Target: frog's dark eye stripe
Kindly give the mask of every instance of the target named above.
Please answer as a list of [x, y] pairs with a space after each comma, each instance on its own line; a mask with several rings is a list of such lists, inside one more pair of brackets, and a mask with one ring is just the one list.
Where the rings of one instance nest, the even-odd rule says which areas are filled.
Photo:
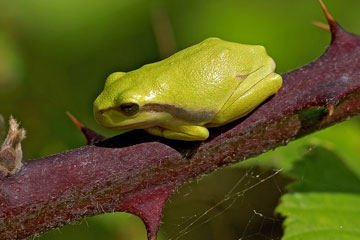
[[214, 111], [210, 110], [209, 111], [205, 110], [195, 110], [197, 111], [187, 109], [173, 105], [168, 104], [148, 103], [142, 106], [142, 111], [159, 112], [165, 112], [170, 114], [177, 119], [181, 119], [191, 123], [192, 122], [198, 123], [199, 122], [206, 122], [211, 121], [212, 118], [216, 115], [217, 111], [215, 109]]
[[120, 108], [120, 110], [124, 115], [128, 116], [132, 116], [136, 114], [137, 112], [138, 114], [139, 109], [139, 105], [135, 103], [123, 103], [125, 104], [121, 104], [119, 108]]

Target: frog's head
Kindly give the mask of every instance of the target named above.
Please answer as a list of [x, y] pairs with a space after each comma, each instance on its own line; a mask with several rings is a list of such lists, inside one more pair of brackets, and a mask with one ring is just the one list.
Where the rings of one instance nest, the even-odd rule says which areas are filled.
[[95, 117], [98, 123], [105, 127], [113, 129], [142, 129], [154, 126], [160, 113], [144, 110], [144, 106], [146, 103], [145, 94], [143, 93], [141, 88], [134, 83], [133, 79], [127, 79], [126, 74], [118, 72], [112, 74], [107, 78], [104, 89], [99, 96], [95, 100], [93, 109]]

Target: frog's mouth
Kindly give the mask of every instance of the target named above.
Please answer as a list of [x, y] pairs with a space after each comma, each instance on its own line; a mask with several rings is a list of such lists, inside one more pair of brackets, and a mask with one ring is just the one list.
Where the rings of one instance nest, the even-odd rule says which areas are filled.
[[140, 114], [133, 118], [125, 117], [119, 112], [113, 109], [105, 109], [107, 110], [103, 110], [95, 111], [95, 118], [100, 125], [107, 128], [116, 130], [127, 129], [143, 129], [153, 127], [156, 125], [156, 120], [148, 117], [145, 116], [147, 115]]

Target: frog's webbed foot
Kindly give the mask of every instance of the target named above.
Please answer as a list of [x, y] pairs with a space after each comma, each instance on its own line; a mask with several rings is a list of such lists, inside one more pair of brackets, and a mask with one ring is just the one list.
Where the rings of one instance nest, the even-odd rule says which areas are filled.
[[209, 135], [208, 129], [204, 127], [200, 126], [195, 126], [187, 125], [185, 126], [179, 126], [173, 129], [169, 129], [160, 127], [153, 127], [145, 129], [147, 132], [153, 135], [160, 136], [170, 139], [189, 141], [201, 141], [207, 139]]

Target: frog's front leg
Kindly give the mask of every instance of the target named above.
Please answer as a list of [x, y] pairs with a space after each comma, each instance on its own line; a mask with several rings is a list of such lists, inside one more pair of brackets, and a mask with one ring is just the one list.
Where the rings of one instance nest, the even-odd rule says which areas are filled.
[[[239, 84], [230, 98], [226, 102], [210, 123], [206, 124], [207, 127], [213, 127], [220, 126], [244, 116], [250, 112], [270, 96], [274, 94], [278, 91], [282, 84], [282, 79], [280, 75], [273, 72], [276, 65], [269, 64], [262, 67], [245, 77]], [[243, 76], [237, 76], [240, 78]]]
[[172, 126], [171, 129], [159, 127], [153, 127], [145, 129], [147, 132], [153, 135], [160, 136], [170, 139], [189, 141], [201, 141], [207, 139], [209, 135], [208, 129], [204, 127], [200, 126], [184, 125], [186, 126]]

